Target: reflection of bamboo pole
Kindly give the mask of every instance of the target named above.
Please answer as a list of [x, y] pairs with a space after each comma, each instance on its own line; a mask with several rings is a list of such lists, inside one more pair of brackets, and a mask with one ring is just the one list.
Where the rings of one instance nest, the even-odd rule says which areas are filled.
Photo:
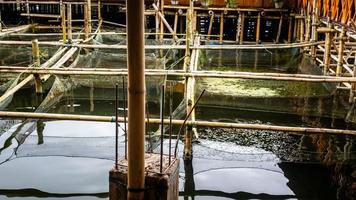
[[[195, 121], [194, 124], [191, 120], [184, 123], [188, 126], [213, 127], [222, 128], [252, 129], [257, 130], [265, 130], [287, 132], [305, 134], [323, 134], [346, 135], [351, 135], [356, 136], [356, 131], [352, 130], [331, 129], [325, 128], [294, 127], [269, 125], [257, 124], [229, 123], [220, 122], [200, 121]], [[43, 113], [16, 112], [10, 112], [0, 111], [0, 117], [18, 118], [33, 118], [37, 119], [60, 120], [67, 120], [90, 121], [111, 122], [115, 122], [115, 116], [105, 116], [83, 115], [57, 114]], [[150, 118], [149, 120], [150, 124], [161, 124], [161, 119]], [[185, 120], [172, 120], [172, 125], [182, 125]], [[167, 119], [164, 119], [164, 124], [169, 124], [171, 120]], [[124, 122], [124, 118], [119, 116], [118, 121], [120, 122]], [[147, 122], [147, 118], [145, 121]]]
[[127, 51], [128, 55], [128, 112], [128, 183], [127, 188], [129, 188], [128, 193], [128, 199], [130, 200], [143, 199], [144, 195], [145, 175], [145, 110], [145, 67], [144, 34], [144, 0], [130, 0], [126, 2], [127, 8], [127, 37], [128, 47]]

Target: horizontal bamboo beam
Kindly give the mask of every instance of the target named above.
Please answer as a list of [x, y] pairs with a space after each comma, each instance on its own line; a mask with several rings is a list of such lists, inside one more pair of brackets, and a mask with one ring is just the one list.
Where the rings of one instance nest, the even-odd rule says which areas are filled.
[[22, 16], [31, 17], [48, 18], [53, 18], [57, 19], [62, 17], [59, 15], [51, 14], [47, 14], [31, 13], [23, 13], [19, 14]]
[[[339, 83], [343, 82], [348, 83], [356, 83], [356, 77], [346, 77], [324, 76], [301, 74], [293, 74], [271, 73], [263, 73], [241, 72], [230, 72], [208, 71], [196, 71], [186, 72], [182, 70], [146, 70], [145, 72], [146, 76], [176, 76], [185, 77], [218, 78], [236, 78], [245, 79], [268, 80], [291, 81], [307, 82], [324, 83]], [[0, 73], [18, 73], [41, 74], [71, 75], [93, 75], [110, 76], [127, 75], [127, 69], [106, 69], [102, 68], [100, 69], [78, 68], [67, 69], [37, 68], [15, 67], [8, 67], [0, 66]]]
[[[192, 8], [195, 10], [199, 10], [210, 11], [208, 10], [217, 11], [230, 11], [234, 12], [238, 11], [243, 12], [263, 12], [261, 11], [268, 12], [287, 12], [290, 10], [286, 9], [274, 9], [256, 8], [235, 8], [217, 7], [212, 7], [208, 6], [210, 7], [196, 7]], [[182, 6], [176, 5], [178, 6], [172, 5], [165, 5], [164, 8], [169, 9], [180, 9], [185, 10], [189, 8], [189, 6]]]
[[[209, 127], [224, 128], [243, 129], [264, 130], [286, 132], [301, 134], [322, 134], [345, 135], [349, 135], [356, 136], [356, 131], [352, 130], [331, 129], [321, 128], [294, 127], [280, 126], [257, 124], [229, 123], [217, 122], [203, 121], [187, 121], [184, 125], [191, 126]], [[88, 121], [111, 122], [115, 122], [115, 116], [104, 116], [82, 115], [60, 114], [39, 113], [19, 112], [10, 112], [0, 111], [0, 117], [5, 118], [30, 118], [37, 119], [60, 120], [69, 120]], [[157, 119], [149, 118], [148, 121], [146, 117], [146, 124], [149, 120], [149, 124], [160, 124], [162, 119]], [[184, 122], [184, 120], [172, 120], [172, 125], [182, 125]], [[170, 124], [170, 119], [163, 119], [164, 124]], [[124, 118], [119, 116], [118, 121], [120, 122], [124, 122]]]

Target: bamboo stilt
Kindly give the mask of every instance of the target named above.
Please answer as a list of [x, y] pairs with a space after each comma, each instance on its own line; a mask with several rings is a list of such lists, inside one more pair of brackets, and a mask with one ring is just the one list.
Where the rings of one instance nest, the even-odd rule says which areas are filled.
[[84, 26], [85, 40], [87, 40], [88, 39], [90, 35], [89, 26], [89, 16], [88, 9], [88, 5], [87, 0], [84, 4]]
[[98, 8], [97, 7], [98, 11], [98, 19], [99, 23], [102, 23], [103, 22], [102, 13], [102, 9], [101, 0], [98, 0], [98, 6], [97, 4]]
[[344, 62], [344, 48], [345, 40], [344, 42], [345, 32], [345, 27], [342, 27], [342, 30], [340, 34], [340, 40], [338, 54], [338, 60], [336, 72], [336, 76], [341, 76], [342, 72], [342, 70]]
[[[33, 40], [32, 41], [32, 60], [34, 68], [39, 68], [40, 66], [40, 53], [38, 41], [37, 39]], [[35, 90], [37, 94], [43, 93], [42, 83], [41, 78], [39, 75], [40, 74], [34, 74], [35, 80]]]
[[258, 15], [256, 29], [256, 43], [259, 44], [260, 42], [260, 37], [261, 23], [261, 14], [259, 11]]
[[144, 0], [130, 0], [126, 2], [127, 8], [127, 37], [128, 47], [127, 51], [128, 55], [128, 112], [128, 182], [128, 200], [144, 200], [145, 182], [145, 94], [145, 67], [144, 34]]

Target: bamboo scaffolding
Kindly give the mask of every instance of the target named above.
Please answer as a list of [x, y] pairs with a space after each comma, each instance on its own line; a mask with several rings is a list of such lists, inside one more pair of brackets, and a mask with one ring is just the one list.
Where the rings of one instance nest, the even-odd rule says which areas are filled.
[[[212, 127], [221, 128], [244, 129], [263, 130], [276, 131], [292, 133], [301, 134], [322, 134], [343, 135], [347, 135], [356, 136], [356, 131], [352, 130], [331, 129], [323, 128], [298, 127], [280, 126], [270, 125], [256, 124], [234, 123], [213, 122], [207, 121], [200, 121], [200, 120], [193, 122], [188, 120], [186, 123], [187, 126]], [[19, 112], [12, 112], [0, 111], [0, 117], [5, 118], [15, 118], [19, 119], [24, 118], [40, 119], [55, 120], [64, 120], [87, 121], [110, 122], [115, 122], [115, 116], [105, 116], [83, 115], [59, 114], [41, 113]], [[160, 124], [162, 119], [153, 118], [149, 118], [150, 124]], [[185, 120], [172, 119], [172, 125], [182, 125]], [[118, 117], [118, 121], [122, 123], [126, 120], [122, 117]], [[170, 119], [164, 119], [163, 122], [165, 124], [170, 124]], [[147, 117], [145, 121], [147, 124]]]
[[[165, 18], [163, 14], [159, 11], [158, 7], [154, 4], [152, 4], [153, 7], [158, 14], [158, 15], [163, 23], [167, 28], [172, 35], [173, 35], [173, 38], [176, 42], [179, 38], [176, 35], [174, 31]], [[165, 29], [161, 28], [161, 33], [163, 37], [163, 30]]]
[[61, 17], [60, 15], [52, 14], [47, 14], [31, 13], [22, 13], [19, 15], [23, 16], [32, 17], [45, 18], [49, 18], [60, 19]]
[[24, 32], [30, 29], [31, 28], [35, 27], [38, 25], [36, 24], [28, 24], [30, 25], [25, 25], [13, 28], [5, 29], [4, 28], [0, 34], [0, 37], [3, 37], [13, 33]]

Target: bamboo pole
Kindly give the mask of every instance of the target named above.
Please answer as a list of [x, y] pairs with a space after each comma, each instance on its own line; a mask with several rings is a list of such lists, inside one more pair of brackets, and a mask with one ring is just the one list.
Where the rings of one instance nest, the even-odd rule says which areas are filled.
[[280, 38], [282, 29], [283, 21], [283, 14], [281, 14], [279, 22], [278, 30], [276, 38], [276, 43], [279, 43], [280, 42]]
[[210, 17], [208, 31], [208, 35], [207, 40], [210, 40], [210, 36], [212, 31], [212, 29], [214, 18], [214, 12], [212, 11], [210, 12], [209, 13]]
[[101, 0], [98, 0], [98, 6], [97, 4], [98, 14], [98, 19], [99, 23], [103, 23], [102, 12], [102, 7]]
[[128, 182], [128, 200], [144, 200], [145, 170], [145, 105], [145, 67], [144, 34], [144, 0], [131, 0], [127, 2], [127, 37], [128, 47], [127, 51], [128, 55], [128, 112]]
[[[332, 33], [331, 31], [325, 33], [325, 44], [324, 61], [324, 68], [323, 73], [324, 75], [328, 75], [329, 74], [330, 64], [331, 49]], [[332, 31], [332, 26], [330, 22], [329, 22], [328, 26]]]
[[158, 16], [160, 16], [160, 40], [163, 41], [164, 25], [163, 19], [165, 19], [164, 12], [164, 0], [159, 0], [160, 2], [160, 9], [157, 11], [162, 14]]
[[[317, 0], [314, 0], [313, 2], [313, 6], [312, 23], [312, 42], [316, 42], [318, 39], [318, 34], [317, 30], [318, 22], [318, 13]], [[311, 54], [314, 61], [315, 61], [316, 57], [316, 48], [317, 47], [313, 46], [311, 48]]]
[[72, 35], [72, 6], [71, 4], [67, 4], [67, 19], [68, 35], [68, 43], [72, 43], [72, 38], [73, 40]]
[[224, 14], [225, 13], [221, 12], [220, 17], [220, 34], [219, 39], [221, 44], [223, 42], [224, 30]]
[[293, 31], [293, 22], [292, 17], [289, 16], [288, 19], [288, 27], [289, 25], [288, 30], [288, 43], [292, 43]]
[[[159, 11], [158, 7], [154, 4], [152, 4], [153, 7], [158, 14], [158, 15], [163, 23], [167, 28], [169, 31], [173, 36], [174, 40], [177, 41], [179, 39], [174, 32], [174, 31], [169, 24], [162, 13]], [[163, 34], [161, 31], [161, 36], [163, 36]], [[159, 38], [162, 40], [163, 40], [163, 38]], [[162, 32], [162, 29], [161, 30]]]
[[[355, 95], [356, 85], [355, 83], [352, 83], [351, 86], [350, 91], [349, 102], [350, 104], [354, 103], [355, 99], [354, 100]], [[353, 73], [353, 77], [356, 77], [356, 54], [355, 52], [354, 58]]]
[[[39, 48], [38, 41], [39, 40], [35, 39], [33, 40], [32, 41], [32, 57], [33, 67], [35, 68], [39, 68], [40, 66], [40, 52]], [[37, 94], [39, 94], [43, 93], [42, 83], [41, 78], [39, 75], [40, 74], [34, 74], [35, 82], [35, 90]]]
[[[304, 10], [302, 9], [301, 15], [304, 17], [300, 19], [300, 42], [304, 42], [305, 34], [304, 36], [305, 32], [305, 19]], [[308, 42], [307, 40], [306, 42]]]
[[342, 27], [342, 32], [340, 34], [340, 40], [338, 54], [338, 59], [336, 72], [336, 76], [341, 76], [343, 66], [344, 62], [344, 43], [345, 31], [345, 27]]
[[[205, 78], [203, 77], [218, 78], [231, 78], [252, 79], [269, 80], [292, 81], [308, 82], [323, 83], [338, 83], [342, 82], [355, 83], [356, 79], [355, 77], [345, 77], [323, 76], [303, 74], [292, 74], [270, 73], [237, 72], [230, 72], [208, 71], [196, 71], [186, 72], [182, 70], [146, 70], [145, 73], [146, 76], [168, 76], [193, 77], [198, 77]], [[127, 75], [127, 70], [103, 69], [105, 68], [99, 69], [76, 68], [71, 69], [61, 68], [54, 69], [50, 68], [40, 69], [20, 67], [0, 67], [0, 73], [22, 73], [45, 74], [68, 75], [95, 75], [112, 76]], [[56, 66], [60, 66], [57, 63]]]
[[177, 37], [177, 29], [179, 16], [178, 12], [175, 12], [174, 18], [174, 22], [173, 31], [174, 32], [173, 37]]
[[241, 43], [238, 41], [240, 40], [241, 28], [242, 16], [240, 12], [238, 12], [238, 18], [236, 28], [236, 44], [237, 44]]
[[240, 31], [240, 35], [239, 44], [242, 45], [244, 41], [244, 30], [245, 24], [244, 26], [245, 22], [245, 14], [246, 13], [242, 12], [241, 22]]
[[[305, 134], [309, 135], [314, 134], [322, 134], [343, 135], [347, 135], [356, 136], [356, 131], [352, 130], [331, 129], [323, 128], [296, 127], [280, 126], [271, 125], [255, 124], [233, 123], [214, 122], [206, 121], [197, 121], [193, 122], [188, 120], [185, 124], [190, 126], [209, 127], [224, 128], [241, 129], [264, 130], [286, 132], [290, 133]], [[88, 121], [108, 122], [115, 123], [115, 116], [105, 116], [83, 115], [60, 114], [44, 113], [16, 112], [12, 112], [0, 111], [0, 117], [7, 118], [17, 118], [15, 119], [24, 118], [38, 119], [57, 120], [65, 120]], [[150, 124], [161, 124], [161, 119], [153, 118], [149, 119]], [[182, 125], [185, 120], [180, 120], [172, 119], [172, 125]], [[170, 119], [164, 119], [163, 124], [170, 124]], [[124, 122], [125, 119], [122, 117], [118, 117], [118, 122]], [[147, 123], [147, 117], [144, 122]]]
[[87, 0], [84, 4], [84, 28], [85, 36], [85, 40], [89, 38], [89, 33], [90, 35], [89, 28], [89, 21], [88, 6], [88, 2]]
[[256, 29], [256, 43], [259, 44], [260, 42], [260, 37], [261, 23], [261, 14], [259, 11], [258, 15]]
[[19, 83], [14, 87], [8, 91], [0, 97], [0, 103], [1, 103], [7, 99], [7, 98], [11, 96], [25, 85], [31, 81], [34, 77], [33, 75], [30, 75], [27, 77]]
[[60, 7], [61, 20], [62, 36], [63, 44], [65, 44], [67, 40], [67, 36], [66, 32], [67, 34], [66, 23], [66, 15], [65, 13], [66, 5], [62, 3]]

